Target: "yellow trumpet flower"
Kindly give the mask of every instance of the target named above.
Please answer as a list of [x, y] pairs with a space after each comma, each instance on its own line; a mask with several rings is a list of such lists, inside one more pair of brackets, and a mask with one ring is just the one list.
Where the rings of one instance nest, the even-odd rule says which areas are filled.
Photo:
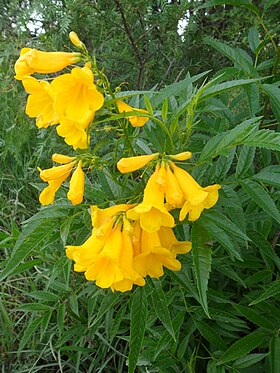
[[[136, 112], [148, 113], [148, 111], [143, 109], [134, 108], [127, 104], [122, 101], [117, 101], [117, 106], [120, 113], [127, 112], [138, 111]], [[133, 115], [127, 117], [129, 121], [133, 127], [140, 127], [144, 125], [149, 119], [148, 117], [145, 117]]]
[[15, 78], [18, 80], [22, 80], [26, 76], [30, 75], [34, 73], [39, 73], [44, 74], [53, 73], [61, 70], [71, 64], [74, 64], [80, 61], [81, 57], [80, 53], [54, 52], [48, 52], [40, 51], [35, 49], [27, 48], [23, 48], [20, 53], [20, 57], [15, 64]]

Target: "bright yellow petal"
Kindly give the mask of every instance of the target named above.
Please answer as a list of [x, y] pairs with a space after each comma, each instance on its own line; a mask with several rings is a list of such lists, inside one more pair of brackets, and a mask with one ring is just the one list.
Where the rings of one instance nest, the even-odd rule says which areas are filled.
[[52, 155], [52, 158], [53, 162], [59, 163], [62, 164], [70, 163], [70, 162], [75, 160], [76, 158], [77, 157], [72, 157], [65, 155], [56, 153]]
[[188, 159], [192, 157], [192, 153], [188, 151], [185, 152], [184, 152], [174, 155], [169, 155], [170, 158], [174, 160], [181, 161], [187, 160]]
[[122, 159], [118, 161], [117, 166], [118, 170], [122, 173], [125, 173], [134, 171], [139, 169], [143, 167], [148, 163], [154, 159], [158, 157], [159, 153], [154, 153], [154, 154], [138, 156], [126, 158], [122, 158]]
[[43, 170], [40, 173], [40, 177], [43, 181], [48, 182], [48, 181], [60, 178], [63, 178], [65, 181], [71, 172], [73, 168], [76, 163], [75, 161], [72, 162], [64, 165], [58, 166], [56, 166], [49, 169]]
[[70, 185], [69, 190], [67, 194], [67, 197], [72, 203], [74, 205], [81, 203], [83, 201], [84, 191], [84, 173], [82, 169], [82, 163], [80, 160], [79, 163], [70, 180]]

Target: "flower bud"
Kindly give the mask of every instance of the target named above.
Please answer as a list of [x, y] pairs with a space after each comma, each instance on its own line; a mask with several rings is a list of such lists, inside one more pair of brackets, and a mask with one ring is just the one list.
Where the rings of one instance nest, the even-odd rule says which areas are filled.
[[69, 34], [69, 38], [73, 45], [74, 45], [79, 48], [82, 48], [83, 47], [83, 43], [82, 43], [77, 35], [74, 31], [71, 31]]

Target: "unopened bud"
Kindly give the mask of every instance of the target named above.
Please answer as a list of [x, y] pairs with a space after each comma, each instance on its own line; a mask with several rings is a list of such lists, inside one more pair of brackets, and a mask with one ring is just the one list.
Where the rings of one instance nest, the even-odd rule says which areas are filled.
[[71, 31], [69, 34], [69, 38], [73, 45], [74, 45], [79, 48], [82, 48], [83, 47], [83, 43], [82, 43], [77, 35], [74, 31]]
[[192, 154], [191, 152], [187, 151], [185, 152], [184, 152], [174, 155], [170, 155], [169, 157], [174, 160], [181, 161], [187, 160], [187, 159], [191, 158]]

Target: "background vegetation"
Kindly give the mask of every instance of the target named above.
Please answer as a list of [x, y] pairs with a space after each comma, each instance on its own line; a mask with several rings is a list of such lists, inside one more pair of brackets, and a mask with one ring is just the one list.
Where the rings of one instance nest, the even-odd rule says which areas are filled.
[[[280, 181], [279, 150], [280, 92], [279, 1], [151, 1], [145, 0], [83, 1], [51, 1], [3, 0], [0, 5], [1, 90], [0, 111], [1, 120], [0, 217], [1, 258], [0, 349], [3, 372], [127, 372], [133, 372], [136, 365], [136, 372], [203, 372], [212, 373], [235, 372], [280, 372], [279, 268], [279, 189]], [[55, 207], [40, 209], [37, 191], [42, 189], [36, 168], [50, 166], [50, 155], [56, 152], [64, 153], [65, 145], [55, 134], [55, 130], [37, 131], [34, 122], [24, 114], [26, 98], [21, 85], [13, 79], [13, 66], [22, 47], [29, 46], [45, 50], [71, 50], [68, 33], [75, 30], [89, 49], [96, 54], [99, 66], [103, 66], [114, 85], [122, 84], [123, 90], [150, 90], [148, 97], [155, 110], [166, 119], [170, 130], [176, 125], [179, 130], [173, 134], [177, 151], [185, 150], [185, 140], [190, 136], [187, 147], [194, 153], [193, 175], [204, 185], [216, 182], [222, 184], [221, 198], [215, 209], [209, 211], [195, 224], [178, 226], [177, 236], [186, 240], [191, 235], [194, 247], [191, 255], [182, 256], [183, 270], [178, 273], [169, 273], [160, 281], [149, 281], [145, 289], [123, 294], [102, 290], [72, 271], [72, 264], [64, 255], [64, 243], [81, 243], [88, 236], [91, 226], [90, 217], [84, 207], [72, 208], [65, 201], [64, 192]], [[92, 187], [86, 198], [91, 204], [124, 197], [116, 172], [104, 177], [98, 170], [90, 182]], [[96, 153], [106, 159], [119, 160], [115, 144], [122, 148], [124, 139], [113, 131], [109, 134], [115, 150], [110, 152], [108, 134], [100, 128], [93, 140]], [[142, 154], [159, 146], [157, 130], [150, 123], [140, 133], [131, 131], [135, 150]], [[131, 103], [144, 105], [142, 94], [133, 97]], [[186, 132], [185, 121], [194, 123], [192, 133]]]

